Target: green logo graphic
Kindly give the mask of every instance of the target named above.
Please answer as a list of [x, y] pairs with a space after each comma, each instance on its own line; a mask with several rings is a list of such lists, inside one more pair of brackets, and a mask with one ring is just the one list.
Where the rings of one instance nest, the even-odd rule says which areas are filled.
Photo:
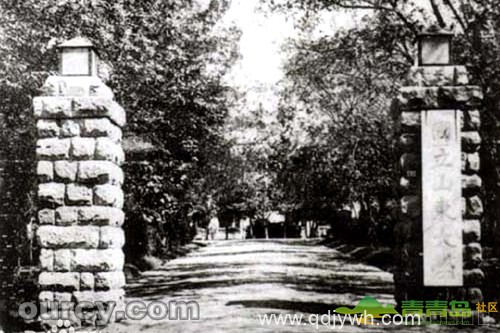
[[[373, 319], [385, 318], [386, 316], [390, 317], [394, 320], [398, 318], [411, 320], [411, 325], [414, 325], [414, 320], [417, 316], [419, 326], [421, 317], [425, 324], [464, 325], [470, 325], [472, 322], [472, 312], [468, 301], [463, 301], [429, 300], [425, 301], [409, 300], [402, 301], [401, 307], [402, 309], [402, 316], [391, 304], [383, 306], [379, 301], [372, 297], [366, 296], [358, 302], [354, 308], [342, 307], [335, 309], [335, 313], [346, 316], [353, 317], [357, 323], [367, 325], [379, 325], [380, 323], [374, 323]], [[488, 302], [488, 309], [492, 312], [497, 312], [497, 302]], [[478, 312], [486, 312], [486, 303], [476, 303]], [[405, 321], [405, 325], [408, 325], [408, 321]]]
[[367, 296], [360, 300], [356, 306], [352, 309], [345, 307], [340, 307], [335, 310], [336, 313], [347, 315], [353, 315], [357, 314], [364, 315], [371, 315], [375, 318], [382, 318], [383, 315], [399, 314], [392, 305], [383, 306], [379, 301], [372, 297]]

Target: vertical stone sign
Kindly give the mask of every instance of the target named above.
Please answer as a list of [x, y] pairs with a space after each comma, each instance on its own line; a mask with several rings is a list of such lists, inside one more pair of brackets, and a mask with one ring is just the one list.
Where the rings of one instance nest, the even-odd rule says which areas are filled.
[[461, 168], [462, 160], [461, 155], [460, 124], [459, 113], [454, 110], [432, 110], [422, 112], [422, 125], [421, 129], [422, 143], [422, 178], [423, 242], [424, 286], [461, 286], [463, 282], [462, 236], [463, 230], [461, 200], [462, 196], [461, 185]]
[[[125, 238], [122, 226], [124, 219], [123, 207], [124, 199], [122, 188], [124, 176], [121, 166], [124, 161], [124, 152], [122, 148], [122, 128], [125, 124], [125, 111], [115, 100], [110, 89], [92, 72], [84, 76], [66, 75], [63, 70], [61, 75], [49, 77], [43, 86], [44, 95], [34, 99], [34, 111], [37, 122], [38, 139], [36, 152], [38, 161], [37, 172], [39, 180], [38, 191], [38, 226], [36, 234], [38, 244], [41, 249], [39, 263], [41, 270], [38, 281], [40, 290], [39, 301], [88, 302], [89, 310], [94, 310], [95, 302], [116, 302], [116, 310], [123, 306], [125, 278], [123, 271], [124, 261], [123, 247]], [[70, 47], [79, 47], [84, 50], [90, 43], [80, 38], [66, 43]], [[82, 323], [75, 317], [71, 319], [76, 325], [93, 323]], [[85, 70], [89, 65], [83, 64]]]

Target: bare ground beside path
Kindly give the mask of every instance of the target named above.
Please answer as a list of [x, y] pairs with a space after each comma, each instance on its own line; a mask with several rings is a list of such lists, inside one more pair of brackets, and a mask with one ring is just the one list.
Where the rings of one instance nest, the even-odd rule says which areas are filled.
[[[236, 240], [210, 242], [186, 256], [170, 261], [158, 270], [146, 272], [142, 277], [129, 284], [127, 288], [128, 301], [139, 300], [148, 302], [158, 300], [167, 303], [171, 301], [198, 301], [201, 311], [201, 319], [197, 321], [177, 321], [144, 319], [139, 321], [128, 320], [105, 328], [103, 332], [117, 333], [218, 332], [332, 332], [339, 331], [338, 326], [309, 326], [308, 319], [310, 314], [322, 314], [341, 306], [354, 307], [363, 296], [373, 296], [383, 304], [394, 304], [392, 275], [377, 268], [356, 262], [348, 256], [332, 249], [319, 245], [317, 241], [291, 240]], [[472, 330], [441, 326], [419, 327], [364, 327], [347, 325], [341, 332], [363, 332], [384, 331], [407, 332], [464, 332]], [[273, 314], [304, 314], [302, 325], [293, 326], [289, 325], [261, 325], [258, 315]], [[490, 331], [483, 327], [476, 332]]]

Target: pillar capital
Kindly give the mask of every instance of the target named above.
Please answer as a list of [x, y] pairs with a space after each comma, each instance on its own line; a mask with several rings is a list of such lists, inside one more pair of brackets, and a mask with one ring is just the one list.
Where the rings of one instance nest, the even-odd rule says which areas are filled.
[[453, 61], [452, 56], [452, 42], [454, 33], [450, 30], [433, 25], [425, 29], [417, 36], [418, 44], [418, 66], [443, 66], [452, 65]]

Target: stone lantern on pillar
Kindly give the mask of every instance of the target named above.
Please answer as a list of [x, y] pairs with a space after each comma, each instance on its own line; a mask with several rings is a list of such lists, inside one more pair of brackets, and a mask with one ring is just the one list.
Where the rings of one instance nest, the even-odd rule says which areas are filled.
[[433, 26], [418, 35], [418, 66], [443, 66], [452, 65], [452, 54], [451, 56], [453, 32]]
[[59, 75], [55, 76], [50, 76], [45, 83], [43, 90], [45, 95], [50, 96], [71, 96], [75, 97], [80, 96], [104, 97], [114, 99], [114, 95], [110, 88], [103, 83], [99, 76], [100, 61], [96, 48], [88, 39], [81, 37], [77, 37], [64, 42], [57, 47], [59, 54]]
[[80, 37], [76, 37], [63, 43], [58, 46], [59, 54], [59, 71], [61, 76], [97, 76], [98, 72], [98, 55], [93, 44], [88, 39]]

